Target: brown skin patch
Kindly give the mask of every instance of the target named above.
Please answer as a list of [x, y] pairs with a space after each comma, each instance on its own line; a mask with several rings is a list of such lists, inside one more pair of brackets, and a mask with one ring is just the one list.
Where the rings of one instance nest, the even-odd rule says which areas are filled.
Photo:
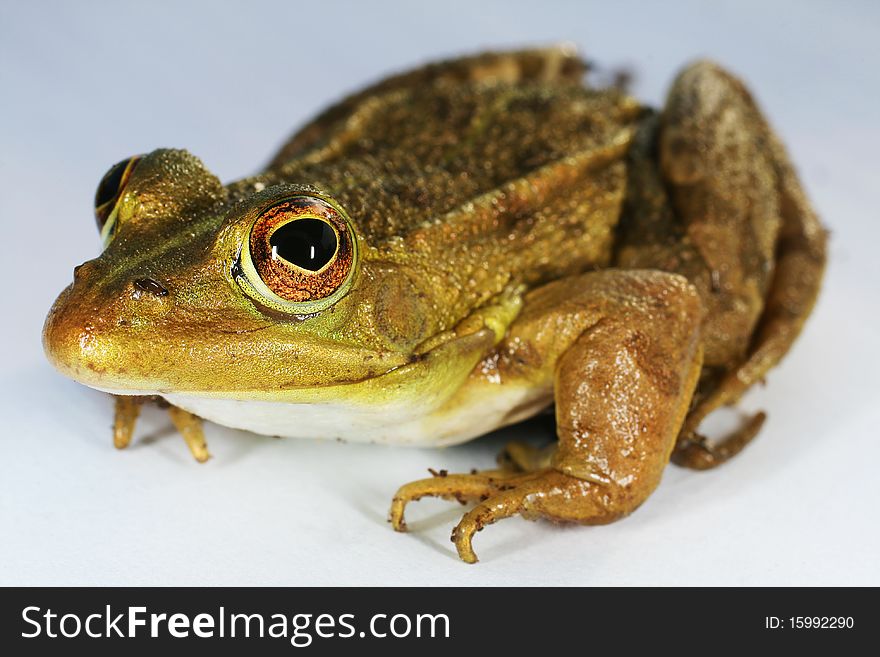
[[[332, 206], [318, 198], [309, 196], [302, 196], [286, 200], [273, 206], [260, 215], [251, 230], [250, 241], [251, 255], [256, 269], [262, 280], [276, 295], [288, 301], [299, 302], [317, 300], [331, 295], [343, 282], [350, 272], [353, 258], [352, 238], [346, 222]], [[274, 232], [282, 226], [302, 218], [316, 218], [324, 220], [334, 228], [338, 242], [337, 252], [326, 266], [317, 272], [310, 272], [295, 266], [281, 258], [273, 258], [270, 240]]]

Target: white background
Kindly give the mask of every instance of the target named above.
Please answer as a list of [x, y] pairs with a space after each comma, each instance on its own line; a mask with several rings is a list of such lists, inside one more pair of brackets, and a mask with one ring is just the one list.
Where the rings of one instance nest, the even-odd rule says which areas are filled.
[[[870, 2], [535, 2], [333, 3], [26, 2], [3, 0], [0, 21], [0, 216], [2, 220], [2, 378], [0, 382], [0, 584], [476, 584], [880, 584], [878, 299], [880, 233], [878, 211], [878, 89], [880, 13]], [[657, 493], [635, 515], [610, 527], [564, 528], [512, 519], [486, 529], [475, 541], [481, 564], [460, 564], [447, 535], [463, 509], [445, 502], [426, 500], [410, 508], [411, 535], [394, 534], [386, 522], [387, 504], [399, 483], [424, 476], [427, 465], [453, 471], [492, 466], [494, 454], [515, 431], [443, 451], [278, 440], [207, 425], [213, 461], [197, 466], [161, 411], [148, 411], [132, 448], [120, 453], [110, 445], [111, 399], [56, 375], [41, 355], [41, 321], [57, 293], [71, 280], [73, 266], [100, 252], [91, 212], [93, 190], [104, 170], [123, 157], [162, 146], [187, 147], [226, 181], [255, 172], [296, 126], [342, 94], [393, 71], [434, 58], [491, 47], [546, 43], [571, 40], [602, 65], [634, 67], [637, 95], [657, 105], [677, 68], [695, 56], [713, 56], [746, 79], [786, 143], [832, 236], [828, 276], [818, 307], [792, 353], [744, 406], [767, 409], [770, 417], [759, 439], [739, 458], [715, 472], [695, 473], [670, 467]], [[520, 433], [538, 435], [547, 430], [531, 424]]]

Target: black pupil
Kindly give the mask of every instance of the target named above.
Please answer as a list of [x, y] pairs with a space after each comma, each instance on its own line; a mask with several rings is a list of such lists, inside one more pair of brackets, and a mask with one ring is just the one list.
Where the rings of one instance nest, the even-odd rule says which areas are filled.
[[318, 271], [330, 261], [337, 249], [337, 239], [335, 231], [327, 222], [317, 219], [306, 218], [293, 221], [283, 225], [271, 234], [270, 243], [273, 249], [273, 257], [279, 257], [303, 269], [311, 271]]
[[116, 196], [129, 160], [126, 159], [113, 166], [105, 175], [100, 182], [96, 193], [95, 202], [95, 207], [98, 208], [112, 200]]

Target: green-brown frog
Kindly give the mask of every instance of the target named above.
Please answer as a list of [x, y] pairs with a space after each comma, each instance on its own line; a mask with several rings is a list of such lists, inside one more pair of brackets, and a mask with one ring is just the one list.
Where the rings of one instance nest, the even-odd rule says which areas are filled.
[[118, 396], [114, 443], [121, 448], [130, 441], [141, 401], [155, 397], [170, 403], [172, 418], [199, 461], [208, 458], [199, 418], [266, 434], [424, 446], [460, 443], [555, 406], [559, 443], [544, 451], [515, 442], [504, 451], [498, 470], [437, 476], [403, 486], [392, 500], [391, 522], [403, 531], [405, 503], [428, 495], [477, 502], [452, 533], [461, 558], [473, 563], [472, 535], [486, 525], [513, 514], [587, 524], [608, 523], [635, 510], [656, 487], [667, 462], [708, 469], [736, 454], [760, 429], [762, 413], [717, 445], [696, 433], [709, 411], [734, 402], [787, 352], [815, 301], [824, 267], [826, 234], [807, 202], [784, 150], [741, 83], [713, 63], [696, 62], [677, 76], [664, 109], [655, 113], [617, 89], [591, 89], [583, 85], [584, 63], [566, 47], [469, 57], [430, 65], [385, 80], [329, 108], [290, 140], [263, 173], [225, 186], [185, 150], [159, 150], [123, 161], [110, 170], [99, 186], [95, 209], [105, 248], [101, 256], [80, 266], [46, 318], [45, 352], [61, 373]]

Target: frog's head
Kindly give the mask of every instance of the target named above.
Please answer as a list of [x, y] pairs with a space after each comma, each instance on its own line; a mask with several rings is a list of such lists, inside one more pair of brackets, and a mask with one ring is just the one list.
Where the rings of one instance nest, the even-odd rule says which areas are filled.
[[101, 256], [74, 269], [74, 283], [60, 294], [46, 320], [43, 337], [47, 356], [60, 371], [85, 384], [114, 392], [145, 394], [179, 392], [260, 398], [270, 391], [294, 391], [363, 380], [389, 372], [414, 360], [413, 350], [429, 333], [428, 305], [411, 280], [398, 266], [369, 257], [370, 249], [343, 208], [330, 197], [308, 186], [250, 184], [229, 190], [194, 157], [183, 151], [159, 150], [145, 156], [128, 159], [111, 168], [98, 187], [95, 211], [105, 247]]

